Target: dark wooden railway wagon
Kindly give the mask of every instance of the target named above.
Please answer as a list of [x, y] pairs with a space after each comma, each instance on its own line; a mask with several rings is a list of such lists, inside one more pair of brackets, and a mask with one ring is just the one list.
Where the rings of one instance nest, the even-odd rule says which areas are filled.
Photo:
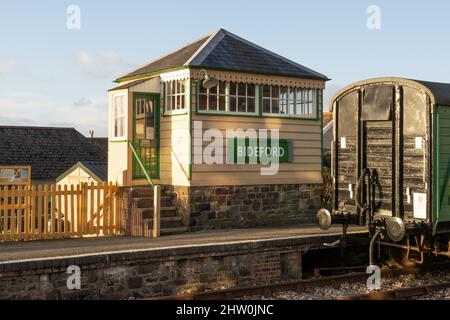
[[[332, 100], [330, 108], [333, 112], [334, 122], [334, 139], [332, 147], [332, 172], [334, 188], [333, 221], [348, 224], [367, 224], [372, 234], [379, 236], [388, 245], [420, 253], [419, 260], [423, 260], [423, 252], [447, 252], [449, 248], [450, 216], [450, 84], [446, 84], [395, 78], [379, 78], [355, 83], [341, 90]], [[321, 226], [325, 228], [332, 222], [328, 210], [321, 210], [318, 215]]]

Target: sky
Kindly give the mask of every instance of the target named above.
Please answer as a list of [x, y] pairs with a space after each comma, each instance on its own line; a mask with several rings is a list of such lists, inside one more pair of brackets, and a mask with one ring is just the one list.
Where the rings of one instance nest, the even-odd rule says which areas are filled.
[[[382, 76], [395, 76], [450, 83], [450, 23], [446, 20], [450, 9], [450, 1], [359, 0], [325, 1], [281, 0], [175, 1], [57, 0], [26, 1], [22, 0], [0, 0], [0, 125], [37, 125], [74, 127], [86, 135], [93, 129], [96, 136], [107, 136], [107, 90], [115, 86], [113, 80], [133, 69], [220, 28], [226, 29], [248, 40], [328, 76], [332, 80], [328, 82], [325, 97], [326, 104], [337, 90], [355, 81]], [[79, 29], [68, 28], [67, 21], [72, 22], [73, 11], [67, 12], [73, 5], [80, 9]], [[375, 12], [367, 9], [372, 5], [380, 9], [379, 19], [373, 20]]]

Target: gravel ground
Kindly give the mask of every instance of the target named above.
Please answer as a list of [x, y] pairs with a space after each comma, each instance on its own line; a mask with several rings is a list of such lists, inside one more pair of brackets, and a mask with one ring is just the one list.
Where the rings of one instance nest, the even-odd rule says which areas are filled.
[[[364, 283], [344, 283], [333, 287], [329, 286], [325, 287], [309, 288], [302, 293], [292, 292], [282, 292], [270, 297], [260, 296], [244, 297], [243, 300], [332, 300], [340, 296], [362, 295], [371, 292]], [[385, 291], [397, 289], [424, 285], [428, 285], [445, 282], [450, 282], [450, 273], [429, 273], [424, 275], [416, 274], [404, 275], [394, 278], [382, 279], [381, 290]], [[450, 300], [450, 289], [440, 291], [428, 294], [428, 295], [415, 298], [415, 299], [426, 300]]]

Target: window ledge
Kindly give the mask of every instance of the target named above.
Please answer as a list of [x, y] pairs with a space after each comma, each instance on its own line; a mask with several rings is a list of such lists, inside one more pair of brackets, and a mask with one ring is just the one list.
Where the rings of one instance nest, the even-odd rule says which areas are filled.
[[187, 115], [188, 113], [189, 112], [185, 109], [180, 109], [182, 110], [165, 111], [163, 115], [166, 116], [183, 115]]
[[110, 142], [115, 143], [124, 142], [128, 142], [128, 139], [126, 138], [113, 138], [109, 140]]
[[283, 118], [290, 119], [309, 120], [317, 120], [319, 119], [316, 115], [312, 116], [300, 116], [290, 115], [276, 114], [272, 114], [264, 113], [263, 112], [262, 117], [273, 118]]
[[242, 116], [255, 117], [259, 117], [259, 114], [256, 112], [252, 113], [248, 112], [242, 112], [222, 111], [215, 111], [201, 110], [197, 110], [197, 114], [200, 115], [214, 115], [233, 116]]

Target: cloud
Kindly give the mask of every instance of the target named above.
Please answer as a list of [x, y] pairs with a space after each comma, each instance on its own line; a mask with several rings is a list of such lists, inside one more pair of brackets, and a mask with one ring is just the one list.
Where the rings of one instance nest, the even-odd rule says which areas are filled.
[[76, 60], [79, 65], [84, 73], [90, 76], [97, 78], [106, 78], [110, 79], [116, 76], [125, 72], [134, 66], [125, 62], [122, 59], [119, 55], [113, 52], [106, 52], [94, 54], [86, 51], [80, 51], [76, 53]]
[[108, 105], [106, 96], [83, 97], [76, 102], [90, 101], [89, 105], [76, 107], [74, 102], [68, 101], [66, 102], [57, 100], [54, 98], [37, 93], [33, 94], [29, 92], [10, 92], [0, 94], [0, 107], [2, 111], [0, 118], [0, 124], [5, 125], [21, 125], [74, 127], [86, 136], [90, 130], [95, 130], [97, 136], [107, 136], [108, 128]]
[[82, 107], [89, 106], [93, 103], [92, 102], [89, 98], [83, 97], [78, 100], [74, 102], [73, 101], [73, 105], [77, 107]]
[[17, 74], [17, 73], [21, 72], [26, 69], [25, 68], [23, 65], [16, 62], [9, 62], [5, 63], [0, 63], [0, 76], [5, 75]]

